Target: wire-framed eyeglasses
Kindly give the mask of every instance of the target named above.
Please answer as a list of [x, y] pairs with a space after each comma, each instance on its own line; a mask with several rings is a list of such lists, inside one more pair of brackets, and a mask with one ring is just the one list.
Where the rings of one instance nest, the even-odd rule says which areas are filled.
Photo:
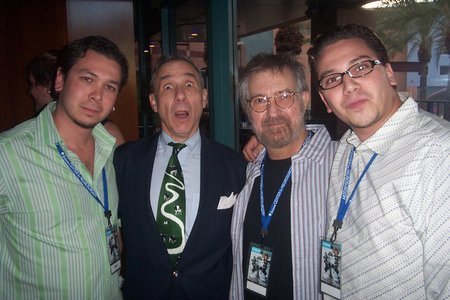
[[260, 113], [266, 111], [271, 103], [270, 99], [274, 99], [274, 102], [279, 108], [284, 109], [290, 108], [294, 102], [294, 96], [300, 92], [294, 92], [287, 90], [279, 92], [273, 96], [255, 96], [248, 100], [247, 101], [253, 111]]
[[331, 89], [340, 85], [343, 81], [343, 76], [346, 74], [352, 78], [358, 78], [367, 75], [373, 71], [375, 65], [380, 65], [382, 61], [378, 60], [368, 60], [362, 61], [352, 66], [344, 72], [340, 73], [335, 73], [327, 75], [323, 77], [319, 80], [319, 85], [322, 90], [326, 90]]

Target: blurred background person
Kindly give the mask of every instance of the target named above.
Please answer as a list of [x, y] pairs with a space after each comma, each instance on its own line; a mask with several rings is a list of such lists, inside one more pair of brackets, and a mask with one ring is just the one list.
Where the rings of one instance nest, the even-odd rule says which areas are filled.
[[56, 73], [56, 63], [58, 52], [58, 50], [49, 50], [40, 54], [29, 61], [26, 67], [26, 74], [29, 85], [28, 93], [32, 98], [34, 102], [34, 108], [36, 115], [50, 102], [54, 100], [51, 94], [53, 79]]

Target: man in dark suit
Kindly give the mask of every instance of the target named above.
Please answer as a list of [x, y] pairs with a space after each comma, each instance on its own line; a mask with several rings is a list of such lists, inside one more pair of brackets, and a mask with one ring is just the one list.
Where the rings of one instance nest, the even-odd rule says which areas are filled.
[[[198, 69], [188, 58], [177, 56], [161, 57], [155, 66], [151, 83], [150, 106], [160, 115], [162, 132], [157, 137], [126, 144], [116, 150], [114, 161], [116, 169], [119, 194], [119, 215], [121, 219], [125, 254], [126, 258], [123, 291], [125, 299], [227, 299], [230, 285], [232, 262], [230, 228], [233, 205], [237, 194], [243, 186], [245, 179], [245, 161], [238, 153], [220, 144], [209, 140], [200, 134], [199, 124], [203, 109], [207, 104], [207, 94], [201, 74]], [[162, 190], [172, 184], [166, 184], [166, 176], [176, 177], [177, 171], [167, 171], [166, 167], [173, 156], [171, 142], [184, 144], [177, 154], [184, 180], [180, 185], [181, 189], [174, 192], [169, 187], [169, 192]], [[181, 237], [163, 233], [164, 229], [173, 219], [182, 231]], [[179, 242], [181, 252], [174, 253], [169, 244]], [[185, 205], [172, 202], [175, 198], [179, 198], [181, 194], [185, 194]], [[185, 210], [185, 219], [182, 223], [178, 218]]]

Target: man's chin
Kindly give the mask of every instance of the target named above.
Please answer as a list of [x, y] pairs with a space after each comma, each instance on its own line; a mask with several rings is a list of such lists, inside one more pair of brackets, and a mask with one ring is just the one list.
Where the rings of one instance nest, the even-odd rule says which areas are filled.
[[290, 141], [287, 136], [271, 136], [263, 135], [258, 137], [258, 138], [266, 148], [280, 149], [285, 147], [285, 146], [289, 145]]
[[75, 120], [75, 123], [79, 126], [85, 129], [92, 129], [100, 122], [83, 122]]

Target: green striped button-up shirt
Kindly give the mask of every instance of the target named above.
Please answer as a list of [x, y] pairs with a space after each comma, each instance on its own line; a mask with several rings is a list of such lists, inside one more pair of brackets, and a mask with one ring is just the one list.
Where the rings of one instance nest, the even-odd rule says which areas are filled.
[[95, 146], [94, 176], [92, 176], [76, 155], [69, 150], [59, 136], [51, 115], [56, 103], [50, 103], [37, 118], [25, 122], [10, 130], [0, 134], [0, 299], [121, 299], [118, 272], [111, 274], [105, 230], [107, 225], [103, 207], [98, 203], [72, 172], [61, 157], [55, 145], [58, 141], [74, 166], [94, 189], [102, 202], [104, 201], [102, 170], [104, 166], [106, 172], [109, 206], [112, 213], [112, 223], [117, 222], [118, 197], [112, 160], [115, 141], [100, 124], [94, 128]]

